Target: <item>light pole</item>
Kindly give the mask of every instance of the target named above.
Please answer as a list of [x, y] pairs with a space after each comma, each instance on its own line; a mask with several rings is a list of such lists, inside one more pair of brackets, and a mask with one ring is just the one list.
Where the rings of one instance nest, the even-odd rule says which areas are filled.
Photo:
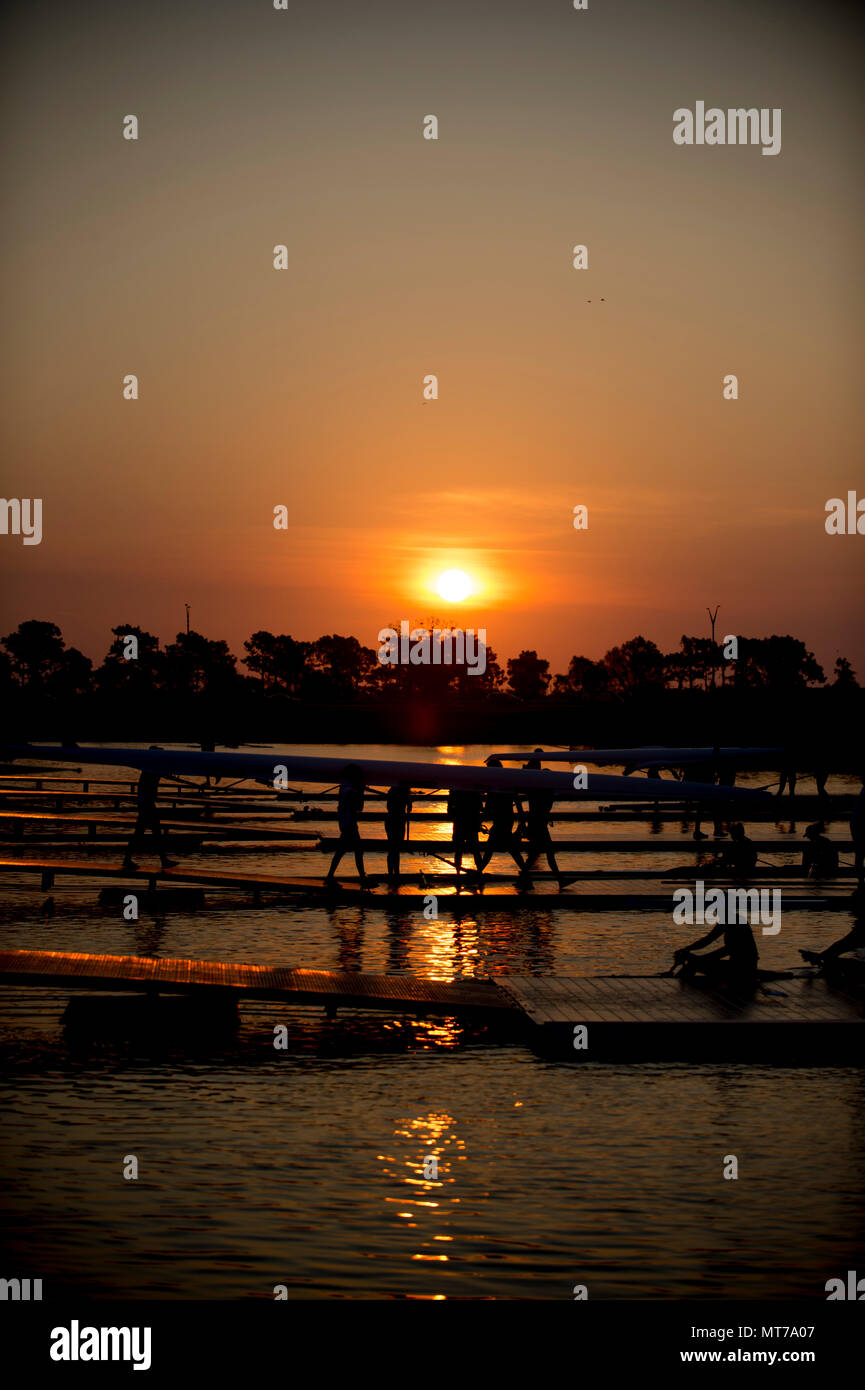
[[185, 605], [186, 613], [186, 632], [188, 636], [190, 632], [190, 606], [187, 602]]
[[708, 606], [706, 610], [710, 618], [711, 628], [712, 654], [711, 658], [712, 662], [713, 718], [712, 717], [716, 776], [717, 772], [718, 740], [717, 731], [717, 711], [714, 707], [716, 703], [714, 699], [714, 692], [716, 687], [715, 678], [715, 660], [716, 656], [715, 641], [715, 624], [721, 604], [716, 604], [714, 614]]
[[[715, 645], [715, 626], [718, 613], [721, 605], [717, 604], [713, 613], [710, 608], [706, 609], [710, 619], [711, 627], [711, 638], [713, 649]], [[712, 657], [712, 686], [715, 687], [715, 654], [713, 650]]]

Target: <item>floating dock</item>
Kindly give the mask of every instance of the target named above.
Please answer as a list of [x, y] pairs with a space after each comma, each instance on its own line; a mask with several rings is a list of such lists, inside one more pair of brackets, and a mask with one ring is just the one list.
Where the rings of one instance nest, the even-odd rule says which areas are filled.
[[[694, 882], [700, 871], [688, 870], [679, 875], [663, 874], [663, 878], [639, 874], [623, 879], [623, 871], [610, 878], [564, 873], [565, 889], [556, 888], [557, 877], [545, 871], [532, 874], [533, 888], [528, 890], [511, 875], [485, 875], [481, 889], [474, 874], [413, 873], [402, 875], [398, 887], [392, 887], [385, 875], [369, 875], [366, 888], [350, 878], [330, 883], [323, 878], [213, 871], [181, 868], [124, 870], [121, 865], [84, 860], [26, 859], [0, 857], [0, 874], [39, 875], [42, 888], [52, 888], [57, 877], [102, 878], [129, 885], [131, 891], [144, 884], [151, 893], [158, 887], [192, 885], [213, 890], [234, 889], [249, 892], [257, 903], [265, 892], [293, 902], [330, 906], [353, 905], [420, 913], [430, 895], [436, 896], [439, 912], [472, 912], [504, 908], [546, 911], [564, 908], [615, 911], [637, 909], [670, 911], [675, 886]], [[850, 889], [839, 882], [813, 884], [801, 879], [796, 883], [781, 882], [784, 909], [850, 910]], [[706, 885], [745, 887], [744, 882], [713, 875]], [[759, 886], [767, 888], [766, 879], [759, 879]]]
[[199, 1001], [208, 996], [220, 1010], [238, 1000], [269, 1000], [291, 1005], [323, 1007], [331, 1018], [341, 1008], [420, 1016], [437, 1015], [505, 1031], [577, 1061], [742, 1060], [811, 1065], [825, 1063], [860, 1066], [865, 1058], [865, 1003], [855, 992], [834, 987], [821, 977], [775, 979], [761, 985], [750, 997], [739, 997], [665, 977], [606, 977], [501, 975], [493, 978], [442, 981], [410, 976], [311, 970], [214, 961], [22, 950], [0, 951], [0, 985], [132, 993], [140, 995], [185, 994]]

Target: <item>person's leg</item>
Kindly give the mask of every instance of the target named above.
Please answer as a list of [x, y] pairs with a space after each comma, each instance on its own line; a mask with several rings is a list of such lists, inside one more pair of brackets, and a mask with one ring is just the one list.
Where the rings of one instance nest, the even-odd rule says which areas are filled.
[[508, 851], [521, 872], [525, 872], [526, 863], [518, 847], [521, 843], [515, 834], [511, 838]]
[[167, 852], [167, 840], [163, 831], [158, 811], [154, 808], [151, 813], [150, 824], [151, 831], [154, 837], [155, 845], [160, 857], [161, 866], [163, 870], [176, 866], [176, 862], [169, 858]]
[[529, 872], [535, 863], [541, 851], [541, 847], [536, 836], [533, 832], [530, 835], [525, 852], [524, 867], [526, 872]]
[[689, 976], [700, 975], [714, 977], [722, 967], [723, 962], [727, 955], [726, 947], [722, 947], [715, 950], [699, 954], [690, 954], [684, 962], [683, 973], [687, 972]]
[[550, 870], [558, 876], [560, 873], [555, 857], [552, 837], [547, 829], [545, 836], [545, 843], [544, 845], [546, 857]]
[[461, 874], [463, 852], [464, 838], [461, 829], [455, 826], [453, 834], [452, 849], [457, 874]]
[[125, 853], [123, 863], [124, 867], [133, 868], [138, 867], [134, 864], [132, 856], [138, 845], [143, 834], [144, 826], [144, 821], [140, 812], [137, 816]]
[[331, 865], [326, 876], [329, 879], [334, 877], [337, 868], [345, 852], [345, 845], [341, 836], [338, 841], [332, 857]]

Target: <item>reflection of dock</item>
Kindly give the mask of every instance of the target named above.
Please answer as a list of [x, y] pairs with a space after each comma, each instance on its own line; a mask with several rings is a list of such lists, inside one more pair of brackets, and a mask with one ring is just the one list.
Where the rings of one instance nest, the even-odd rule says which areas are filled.
[[[731, 1058], [805, 1064], [833, 1061], [857, 1066], [863, 1061], [863, 1003], [852, 994], [831, 988], [824, 979], [785, 978], [773, 981], [750, 998], [735, 998], [665, 977], [573, 977], [503, 975], [493, 979], [434, 980], [411, 976], [324, 971], [210, 961], [42, 951], [14, 950], [0, 952], [0, 984], [134, 993], [150, 999], [165, 994], [192, 996], [197, 1005], [210, 1001], [224, 1015], [239, 1000], [269, 1000], [291, 1005], [323, 1007], [331, 1018], [340, 1009], [385, 1011], [390, 1014], [433, 1015], [525, 1034], [542, 1048], [549, 1045], [578, 1061]], [[575, 1028], [585, 1029], [575, 1049]], [[153, 1012], [153, 1027], [159, 1027], [160, 1014]], [[99, 1001], [93, 1000], [97, 1022]]]
[[[414, 873], [402, 875], [397, 887], [391, 887], [386, 877], [370, 875], [366, 889], [349, 877], [331, 885], [322, 878], [260, 873], [219, 872], [186, 868], [124, 870], [120, 865], [83, 860], [4, 858], [0, 859], [0, 874], [38, 875], [43, 889], [51, 888], [58, 877], [106, 879], [149, 891], [187, 885], [215, 891], [233, 889], [250, 893], [255, 903], [266, 893], [297, 903], [332, 906], [353, 905], [421, 913], [431, 894], [437, 898], [438, 911], [469, 912], [506, 908], [546, 911], [561, 908], [600, 910], [659, 909], [670, 912], [674, 888], [700, 877], [700, 869], [664, 878], [619, 870], [614, 876], [563, 874], [567, 887], [557, 889], [554, 876], [544, 870], [531, 875], [534, 887], [526, 892], [512, 875], [484, 875], [484, 890], [474, 891], [472, 872], [464, 872], [458, 882], [456, 874]], [[785, 882], [780, 874], [784, 910], [803, 909], [850, 911], [850, 890], [843, 883], [811, 884], [806, 881]], [[743, 886], [715, 875], [710, 881], [713, 886]], [[759, 886], [766, 888], [766, 879], [759, 879]]]

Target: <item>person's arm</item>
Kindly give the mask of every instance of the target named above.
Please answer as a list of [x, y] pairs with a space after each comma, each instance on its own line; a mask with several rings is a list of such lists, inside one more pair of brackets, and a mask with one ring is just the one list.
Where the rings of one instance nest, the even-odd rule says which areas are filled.
[[708, 933], [690, 945], [679, 949], [674, 954], [674, 959], [679, 959], [695, 951], [697, 951], [711, 944], [724, 935], [724, 924], [718, 924]]

